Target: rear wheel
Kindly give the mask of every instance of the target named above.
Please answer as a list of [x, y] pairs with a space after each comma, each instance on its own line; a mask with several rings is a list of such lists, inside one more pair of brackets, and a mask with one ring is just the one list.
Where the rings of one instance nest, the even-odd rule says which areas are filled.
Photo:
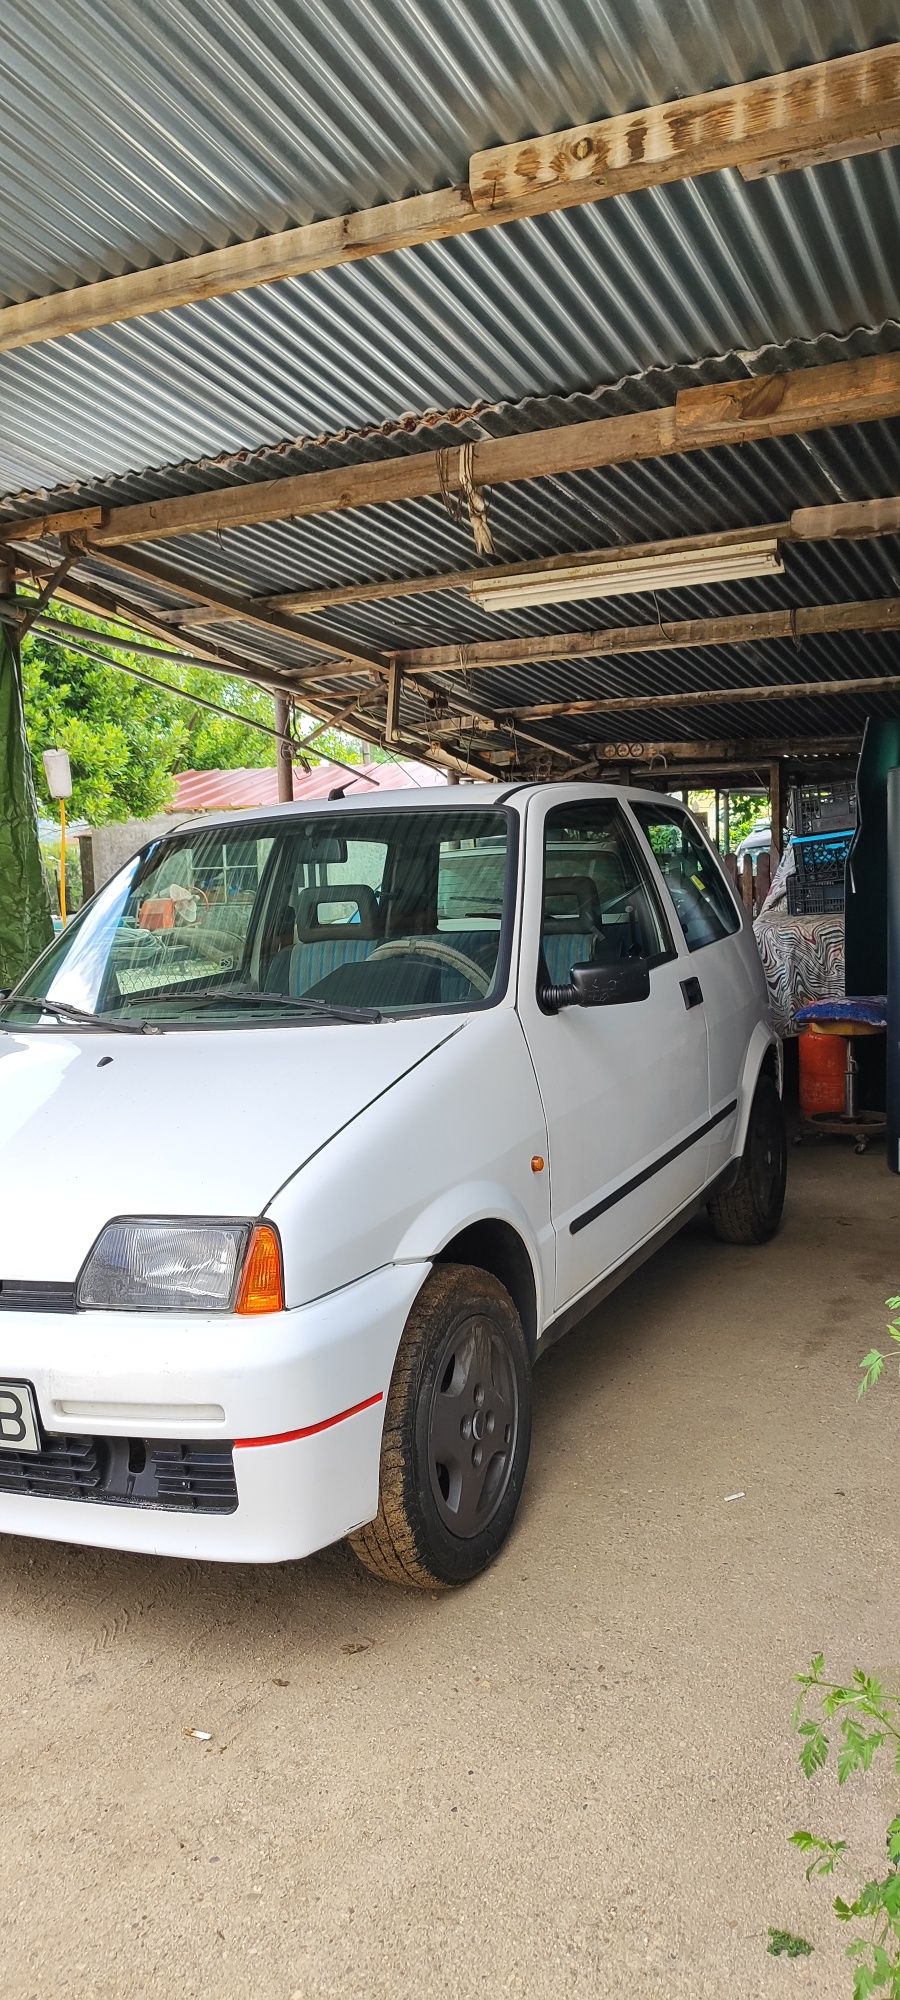
[[754, 1245], [769, 1240], [777, 1230], [782, 1215], [786, 1185], [787, 1151], [783, 1110], [777, 1089], [771, 1077], [765, 1075], [759, 1079], [751, 1109], [746, 1140], [737, 1177], [732, 1186], [709, 1203], [709, 1212], [715, 1232], [722, 1241], [743, 1245]]
[[498, 1279], [473, 1266], [436, 1265], [414, 1305], [402, 1338], [388, 1396], [381, 1456], [379, 1510], [376, 1519], [350, 1536], [352, 1548], [367, 1568], [388, 1580], [419, 1588], [445, 1587], [471, 1580], [493, 1561], [512, 1525], [524, 1481], [531, 1436], [531, 1370], [526, 1340], [513, 1301]]

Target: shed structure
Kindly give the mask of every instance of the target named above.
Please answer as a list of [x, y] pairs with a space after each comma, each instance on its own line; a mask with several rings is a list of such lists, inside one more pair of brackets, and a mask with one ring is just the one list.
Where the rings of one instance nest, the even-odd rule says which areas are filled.
[[900, 13], [896, 0], [716, 0], [366, 0], [261, 6], [25, 0], [3, 22], [0, 94], [0, 547], [21, 593], [6, 618], [33, 617], [32, 587], [140, 630], [167, 649], [254, 679], [317, 717], [461, 776], [739, 778], [777, 787], [780, 759], [849, 755], [868, 715], [895, 714], [900, 696]]

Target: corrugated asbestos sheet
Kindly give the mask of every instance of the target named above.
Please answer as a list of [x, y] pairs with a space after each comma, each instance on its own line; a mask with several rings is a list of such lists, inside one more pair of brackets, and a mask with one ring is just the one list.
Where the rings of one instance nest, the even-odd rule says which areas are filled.
[[[409, 251], [0, 356], [0, 519], [93, 499], [109, 505], [403, 454], [665, 404], [684, 386], [875, 353], [900, 346], [900, 152], [886, 152], [757, 182], [729, 172]], [[434, 0], [194, 0], [189, 8], [164, 0], [21, 0], [4, 14], [0, 110], [0, 303], [30, 297], [464, 179], [470, 154], [480, 147], [876, 45], [900, 34], [896, 0]], [[775, 520], [801, 505], [900, 492], [900, 425], [882, 423], [503, 487], [490, 494], [489, 514], [500, 561]], [[895, 639], [856, 636], [548, 663], [474, 673], [464, 663], [432, 688], [405, 687], [401, 722], [424, 745], [453, 701], [502, 711], [532, 702], [696, 690], [690, 709], [613, 711], [540, 724], [543, 742], [579, 751], [620, 741], [855, 733], [894, 696], [751, 704], [704, 702], [704, 690], [897, 672]], [[452, 591], [328, 611], [328, 624], [378, 650], [647, 622], [900, 593], [900, 540], [790, 548], [783, 578], [489, 616]], [[148, 551], [201, 583], [259, 594], [438, 571], [472, 562], [471, 533], [433, 499], [175, 540]], [[193, 639], [272, 682], [301, 685], [323, 656], [289, 634], [211, 618]], [[98, 557], [83, 558], [70, 580], [107, 589], [147, 616], [176, 609], [178, 594], [122, 577]], [[320, 691], [319, 706], [359, 703], [376, 736], [384, 708], [383, 683], [338, 673]], [[503, 737], [521, 769], [537, 755], [508, 728]]]

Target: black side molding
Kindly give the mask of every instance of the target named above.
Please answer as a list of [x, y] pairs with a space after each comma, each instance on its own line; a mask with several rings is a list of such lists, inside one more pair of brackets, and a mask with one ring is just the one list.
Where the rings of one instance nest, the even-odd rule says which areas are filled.
[[738, 1100], [732, 1100], [683, 1139], [627, 1182], [602, 1199], [573, 1220], [569, 1226], [571, 1235], [578, 1233], [661, 1171], [736, 1111]]
[[547, 1324], [537, 1347], [536, 1359], [561, 1339], [654, 1255], [718, 1194], [726, 1192], [734, 1183], [740, 1168], [740, 1159], [728, 1161], [721, 1172], [672, 1217], [649, 1239]]

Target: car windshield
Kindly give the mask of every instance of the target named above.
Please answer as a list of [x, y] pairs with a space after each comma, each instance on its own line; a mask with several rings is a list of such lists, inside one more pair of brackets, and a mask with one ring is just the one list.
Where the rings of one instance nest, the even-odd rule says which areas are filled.
[[488, 1005], [501, 996], [508, 972], [509, 817], [502, 809], [451, 807], [290, 813], [272, 821], [183, 830], [150, 846], [109, 882], [39, 960], [0, 1010], [0, 1025], [56, 1032], [119, 1026], [147, 1030], [268, 1023], [367, 1020]]

